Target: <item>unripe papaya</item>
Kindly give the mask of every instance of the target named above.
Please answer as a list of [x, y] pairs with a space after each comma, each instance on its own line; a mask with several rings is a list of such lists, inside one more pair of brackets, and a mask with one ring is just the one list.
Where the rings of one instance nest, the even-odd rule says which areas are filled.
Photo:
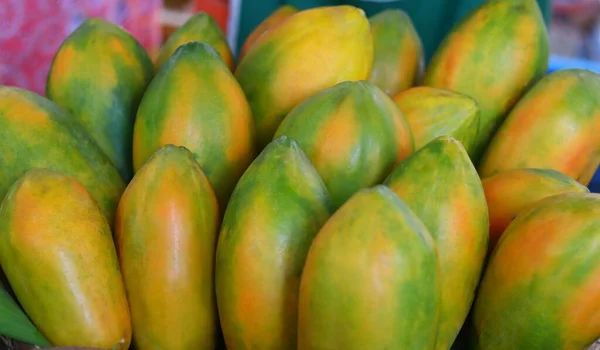
[[218, 324], [213, 272], [219, 220], [218, 202], [207, 178], [189, 150], [167, 144], [159, 149], [136, 174], [122, 196], [117, 214], [116, 227], [116, 241], [126, 289], [130, 305], [135, 344], [138, 349], [214, 349]]
[[227, 349], [295, 349], [297, 342], [297, 315], [300, 278], [308, 250], [317, 232], [329, 217], [331, 208], [326, 188], [318, 174], [296, 142], [289, 137], [283, 136], [269, 144], [246, 171], [235, 188], [225, 214], [218, 243], [216, 269], [216, 286], [220, 317]]
[[300, 290], [298, 325], [298, 349], [343, 349], [347, 350], [382, 349], [434, 349], [438, 327], [439, 305], [439, 269], [435, 245], [426, 228], [418, 217], [387, 187], [379, 185], [358, 192], [336, 211], [319, 232], [310, 248], [302, 276]]
[[339, 207], [358, 190], [382, 182], [396, 164], [411, 154], [414, 148], [412, 135], [408, 124], [402, 113], [388, 96], [373, 84], [365, 81], [358, 82], [345, 82], [323, 91], [309, 98], [289, 113], [278, 128], [275, 137], [286, 135], [295, 139], [307, 155], [323, 179], [331, 195], [334, 207]]
[[477, 164], [490, 140], [506, 115], [531, 84], [544, 75], [548, 67], [549, 49], [549, 40], [547, 30], [540, 10], [536, 0], [489, 0], [484, 2], [454, 26], [434, 54], [424, 75], [424, 85], [451, 90], [475, 98], [481, 111], [478, 134], [473, 158]]
[[480, 176], [487, 177], [510, 169], [527, 168], [552, 169], [562, 173], [578, 181], [584, 185], [588, 185], [600, 163], [600, 138], [597, 133], [600, 128], [600, 74], [582, 69], [568, 69], [555, 72], [543, 78], [523, 97], [511, 112], [494, 137], [479, 167]]
[[96, 348], [128, 349], [132, 333], [128, 304], [110, 228], [102, 212], [83, 185], [73, 178], [49, 169], [35, 168], [25, 173], [9, 190], [0, 208], [0, 265], [5, 273], [20, 303], [35, 325], [54, 346], [72, 346]]

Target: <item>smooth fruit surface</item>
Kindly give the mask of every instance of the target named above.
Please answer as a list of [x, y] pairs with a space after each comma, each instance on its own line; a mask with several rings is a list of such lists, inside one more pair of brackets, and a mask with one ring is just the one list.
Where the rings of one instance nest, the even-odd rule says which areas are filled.
[[229, 197], [237, 181], [254, 158], [255, 152], [255, 132], [250, 108], [242, 90], [232, 74], [214, 49], [205, 43], [193, 42], [180, 46], [151, 82], [143, 98], [138, 111], [134, 132], [134, 167], [136, 171], [161, 147], [168, 144], [186, 147], [192, 152], [214, 189], [222, 209], [226, 206]]
[[406, 118], [412, 131], [415, 142], [415, 149], [419, 149], [438, 137], [443, 136], [450, 136], [461, 142], [469, 154], [474, 154], [480, 118], [480, 112], [476, 101], [468, 96], [447, 90], [428, 87], [415, 87], [402, 92], [394, 97], [395, 102]]
[[371, 70], [373, 57], [373, 46], [369, 23], [363, 10], [350, 6], [342, 6], [319, 7], [298, 12], [271, 30], [265, 32], [249, 50], [239, 64], [235, 74], [249, 101], [256, 124], [259, 148], [262, 148], [271, 141], [278, 126], [288, 112], [308, 97], [342, 82], [368, 79]]
[[421, 41], [409, 16], [401, 10], [395, 9], [383, 11], [369, 18], [373, 40], [374, 54], [373, 65], [369, 81], [377, 86], [390, 96], [394, 96], [400, 92], [408, 89], [414, 85], [420, 77], [424, 66], [423, 49]]
[[522, 349], [585, 349], [600, 336], [600, 312], [598, 308], [600, 297], [600, 194], [569, 193], [546, 198], [533, 207], [517, 216], [504, 233], [494, 251], [482, 282], [474, 308], [475, 340], [476, 348], [485, 350]]
[[511, 112], [493, 139], [479, 167], [480, 175], [486, 177], [511, 169], [528, 168], [553, 169], [578, 181], [584, 185], [588, 185], [600, 162], [600, 139], [597, 134], [600, 129], [600, 75], [591, 71], [580, 69], [568, 69], [555, 72], [547, 76], [535, 85], [519, 102]]
[[116, 240], [124, 279], [131, 310], [135, 345], [141, 349], [214, 349], [216, 340], [217, 314], [213, 272], [219, 221], [218, 202], [207, 178], [189, 150], [171, 145], [166, 145], [159, 149], [136, 174], [124, 193], [119, 205], [116, 223]]
[[98, 204], [112, 227], [119, 199], [125, 187], [124, 183], [118, 171], [81, 124], [65, 111], [54, 103], [36, 94], [19, 88], [0, 86], [0, 151], [2, 155], [0, 159], [0, 198], [4, 196], [12, 184], [29, 169], [36, 167], [52, 169], [73, 177], [83, 184]]
[[480, 179], [464, 148], [457, 140], [447, 136], [442, 136], [429, 143], [397, 166], [384, 183], [395, 192], [422, 221], [435, 241], [440, 263], [440, 279], [441, 299], [440, 324], [437, 339], [436, 349], [449, 349], [462, 326], [471, 307], [487, 252], [489, 219], [485, 196]]
[[35, 325], [54, 346], [78, 346], [82, 347], [128, 349], [131, 337], [130, 314], [110, 228], [103, 214], [84, 186], [73, 178], [52, 170], [36, 168], [25, 173], [9, 190], [0, 208], [0, 263], [20, 303]]
[[248, 51], [263, 34], [268, 31], [273, 29], [291, 16], [297, 13], [299, 10], [295, 7], [291, 5], [283, 5], [278, 8], [266, 18], [249, 34], [244, 43], [240, 51], [239, 60], [243, 59], [243, 58]]
[[227, 349], [295, 349], [297, 341], [297, 313], [300, 278], [308, 250], [315, 235], [329, 217], [330, 205], [326, 188], [318, 174], [296, 142], [284, 135], [269, 144], [247, 170], [238, 183], [225, 213], [218, 244], [216, 266], [216, 286], [220, 317]]
[[508, 112], [531, 84], [544, 75], [548, 67], [549, 47], [548, 33], [536, 0], [490, 0], [485, 2], [466, 16], [451, 30], [432, 57], [424, 77], [424, 85], [451, 90], [471, 97], [476, 100], [481, 111], [480, 121], [474, 158], [477, 163], [494, 133]]
[[159, 55], [155, 63], [157, 72], [169, 59], [178, 48], [183, 45], [193, 41], [206, 43], [215, 49], [225, 64], [230, 70], [234, 70], [234, 60], [225, 34], [211, 15], [203, 12], [199, 12], [189, 18], [185, 23], [172, 33], [160, 49]]
[[129, 181], [133, 175], [132, 162], [132, 135], [135, 116], [140, 100], [153, 75], [152, 63], [144, 48], [127, 32], [116, 25], [98, 18], [93, 18], [85, 21], [63, 42], [55, 56], [48, 77], [46, 94], [48, 98], [64, 108], [86, 128], [88, 132], [107, 155], [118, 169], [125, 182]]
[[407, 121], [391, 99], [377, 87], [365, 81], [359, 82], [344, 82], [312, 96], [289, 113], [278, 128], [275, 137], [286, 135], [296, 140], [307, 155], [323, 179], [331, 195], [333, 203], [336, 208], [343, 204], [351, 195], [362, 188], [372, 186], [383, 181], [396, 164], [411, 154], [414, 148], [412, 135]]
[[387, 187], [379, 185], [373, 188], [361, 190], [345, 203], [327, 222], [317, 235], [309, 251], [301, 282], [298, 325], [298, 349], [433, 349], [438, 328], [439, 304], [438, 265], [435, 246], [425, 226], [407, 206]]
[[521, 212], [544, 198], [568, 192], [589, 192], [588, 188], [565, 175], [550, 169], [511, 169], [483, 179], [482, 183], [486, 196], [490, 218], [490, 247], [494, 246], [511, 221]]

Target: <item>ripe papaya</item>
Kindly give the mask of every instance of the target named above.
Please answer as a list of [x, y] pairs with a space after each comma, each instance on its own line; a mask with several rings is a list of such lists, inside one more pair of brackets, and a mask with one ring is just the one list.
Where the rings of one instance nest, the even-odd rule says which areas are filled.
[[279, 25], [263, 34], [239, 63], [235, 75], [244, 91], [252, 108], [252, 114], [256, 124], [259, 149], [264, 148], [272, 139], [279, 124], [290, 110], [307, 98], [323, 90], [345, 81], [367, 80], [371, 71], [373, 56], [373, 46], [369, 23], [363, 10], [350, 6], [341, 6], [319, 7], [298, 12]]
[[297, 13], [299, 10], [295, 7], [291, 5], [283, 5], [278, 8], [266, 18], [249, 34], [244, 43], [241, 49], [238, 58], [238, 62], [242, 59], [250, 48], [264, 33], [272, 29], [280, 24], [291, 16]]
[[138, 170], [154, 152], [164, 145], [171, 144], [185, 147], [192, 152], [209, 180], [223, 210], [238, 179], [255, 157], [255, 131], [249, 105], [240, 86], [214, 49], [205, 43], [191, 42], [179, 47], [154, 78], [150, 84], [140, 104], [134, 128], [133, 146], [134, 170]]
[[289, 113], [276, 131], [275, 138], [285, 134], [297, 141], [322, 177], [330, 193], [334, 207], [338, 208], [359, 189], [372, 186], [383, 181], [395, 165], [413, 152], [414, 144], [409, 125], [399, 109], [385, 93], [368, 81], [340, 83], [309, 98]]
[[477, 164], [487, 144], [506, 115], [530, 85], [542, 76], [547, 70], [549, 54], [549, 40], [547, 30], [540, 10], [536, 0], [487, 0], [458, 22], [445, 38], [432, 57], [424, 76], [424, 85], [434, 87], [447, 89], [470, 96], [476, 100], [481, 111], [478, 133], [473, 158]]
[[28, 171], [11, 186], [0, 208], [0, 263], [18, 300], [35, 325], [54, 346], [74, 346], [96, 348], [128, 349], [131, 337], [130, 314], [110, 228], [100, 209], [83, 185], [73, 178], [52, 170], [35, 168]]
[[199, 12], [192, 16], [181, 26], [170, 35], [161, 48], [155, 64], [156, 72], [160, 69], [180, 46], [193, 41], [206, 43], [215, 49], [227, 67], [233, 71], [234, 67], [234, 60], [226, 36], [213, 17], [205, 12]]
[[136, 174], [124, 193], [117, 212], [116, 237], [119, 257], [131, 312], [135, 345], [140, 349], [215, 349], [217, 323], [218, 324], [213, 272], [219, 221], [218, 202], [207, 178], [189, 150], [167, 144], [159, 149]]
[[408, 89], [416, 83], [421, 76], [424, 65], [423, 48], [421, 40], [410, 18], [404, 11], [397, 9], [391, 9], [380, 12], [369, 18], [373, 40], [374, 54], [372, 70], [370, 76], [369, 81], [377, 86], [389, 96], [394, 96], [400, 92]]
[[53, 60], [48, 76], [46, 88], [47, 97], [65, 109], [86, 128], [88, 132], [116, 166], [125, 182], [129, 182], [133, 174], [132, 163], [132, 135], [135, 116], [140, 100], [153, 75], [152, 62], [143, 47], [128, 33], [116, 25], [98, 18], [93, 18], [85, 21], [63, 42]]
[[568, 69], [555, 72], [543, 78], [518, 102], [494, 137], [479, 167], [480, 176], [487, 177], [509, 169], [526, 168], [554, 169], [578, 181], [584, 185], [588, 185], [600, 163], [600, 139], [597, 134], [600, 129], [600, 74], [582, 69]]
[[0, 86], [0, 169], [0, 199], [4, 196], [11, 185], [28, 170], [35, 167], [52, 169], [73, 177], [83, 184], [97, 202], [112, 227], [114, 218], [119, 199], [125, 187], [124, 183], [118, 171], [82, 125], [64, 110], [51, 101], [34, 93], [20, 88]]
[[600, 201], [599, 194], [569, 193], [549, 197], [518, 215], [505, 231], [493, 252], [480, 287], [474, 309], [474, 320], [475, 332], [471, 334], [476, 348], [484, 350], [525, 349], [531, 350], [546, 349], [585, 349], [599, 337], [600, 333]]
[[379, 185], [372, 188], [360, 190], [332, 215], [317, 235], [309, 251], [301, 280], [299, 304], [298, 333], [298, 349], [358, 349], [430, 349], [434, 348], [438, 324], [440, 294], [439, 289], [439, 269], [435, 245], [425, 226], [413, 212], [387, 187]]
[[283, 136], [268, 145], [256, 159], [241, 178], [234, 191], [224, 217], [218, 243], [216, 269], [216, 287], [220, 318], [227, 349], [295, 349], [297, 342], [297, 308], [300, 278], [308, 250], [315, 235], [329, 217], [331, 210], [328, 193], [322, 180], [304, 153], [293, 139]]
[[426, 145], [396, 167], [386, 180], [384, 184], [393, 190], [422, 221], [435, 241], [439, 258], [440, 268], [441, 307], [436, 349], [449, 349], [456, 338], [470, 310], [482, 270], [488, 247], [488, 237], [489, 219], [485, 196], [480, 179], [464, 148], [457, 140], [447, 136], [441, 136]]
[[484, 178], [482, 182], [488, 205], [490, 220], [490, 248], [493, 248], [508, 225], [520, 212], [535, 204], [540, 200], [553, 195], [571, 192], [589, 192], [588, 188], [559, 172], [549, 169], [512, 169]]
[[415, 87], [400, 93], [393, 98], [395, 102], [405, 116], [411, 128], [415, 142], [415, 149], [419, 149], [438, 137], [446, 135], [460, 141], [470, 155], [474, 153], [475, 142], [477, 135], [480, 118], [480, 112], [476, 101], [468, 96], [447, 90], [428, 87]]

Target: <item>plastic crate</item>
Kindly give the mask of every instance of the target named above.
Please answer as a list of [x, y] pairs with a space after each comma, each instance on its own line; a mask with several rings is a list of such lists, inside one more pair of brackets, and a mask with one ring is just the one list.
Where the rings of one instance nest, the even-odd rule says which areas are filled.
[[[565, 57], [557, 56], [551, 56], [549, 64], [548, 73], [563, 69], [574, 68], [586, 69], [600, 73], [600, 62], [596, 62], [592, 61], [574, 58]], [[600, 193], [600, 167], [596, 172], [588, 187], [589, 187], [590, 191], [596, 193]]]

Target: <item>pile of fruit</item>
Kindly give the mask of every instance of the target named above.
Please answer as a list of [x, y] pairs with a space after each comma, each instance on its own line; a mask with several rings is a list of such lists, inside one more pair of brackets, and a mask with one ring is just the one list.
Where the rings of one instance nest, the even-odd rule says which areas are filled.
[[489, 0], [464, 18], [449, 33], [425, 69], [421, 42], [410, 20], [402, 11], [385, 11], [368, 19], [362, 10], [348, 5], [301, 10], [283, 6], [254, 30], [235, 61], [221, 30], [206, 13], [194, 16], [168, 39], [154, 63], [130, 34], [100, 19], [88, 19], [61, 46], [49, 71], [46, 97], [14, 87], [0, 87], [0, 262], [7, 286], [36, 331], [9, 335], [39, 345], [126, 349], [133, 343], [137, 349], [460, 349], [584, 349], [600, 337], [600, 197], [586, 188], [600, 160], [600, 75], [575, 68], [546, 75], [549, 54], [547, 30], [535, 0]]

